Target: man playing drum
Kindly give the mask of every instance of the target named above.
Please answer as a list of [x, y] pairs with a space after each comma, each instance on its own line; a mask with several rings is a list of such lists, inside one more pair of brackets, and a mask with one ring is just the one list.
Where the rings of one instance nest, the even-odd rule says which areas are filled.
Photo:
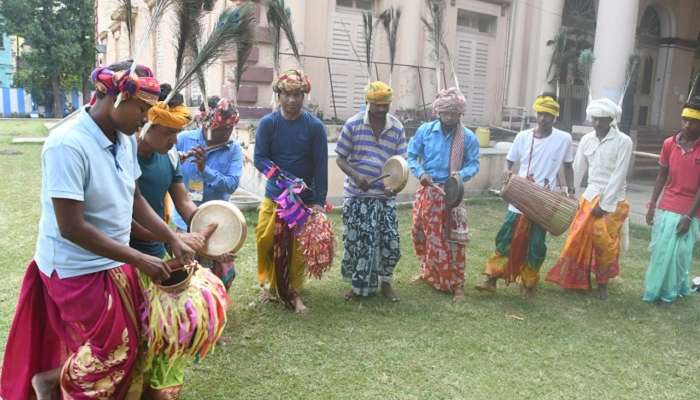
[[438, 290], [453, 293], [455, 302], [464, 299], [464, 280], [466, 236], [453, 237], [451, 228], [460, 225], [466, 225], [466, 221], [455, 221], [455, 219], [466, 219], [466, 212], [455, 213], [451, 211], [460, 211], [459, 207], [452, 209], [447, 206], [442, 186], [450, 176], [455, 176], [459, 182], [467, 182], [479, 172], [479, 143], [473, 132], [462, 126], [460, 120], [466, 109], [466, 99], [459, 90], [453, 87], [439, 92], [433, 104], [433, 112], [439, 119], [421, 125], [409, 143], [407, 153], [410, 170], [420, 181], [421, 186], [417, 191], [413, 211], [412, 237], [415, 251], [420, 260], [420, 273], [415, 280], [423, 280]]
[[[304, 96], [311, 91], [310, 81], [302, 70], [287, 70], [272, 85], [280, 104], [279, 108], [261, 119], [256, 134], [254, 157], [255, 168], [266, 174], [272, 164], [287, 177], [301, 180], [311, 190], [304, 190], [300, 195], [304, 206], [311, 207], [318, 212], [324, 212], [327, 192], [327, 168], [328, 156], [326, 131], [322, 122], [311, 114], [303, 110]], [[261, 299], [269, 299], [271, 295], [278, 296], [297, 313], [303, 313], [306, 309], [299, 293], [304, 281], [305, 266], [298, 241], [289, 230], [289, 226], [275, 213], [278, 207], [275, 201], [285, 189], [279, 186], [277, 179], [269, 179], [266, 188], [265, 198], [260, 207], [256, 232], [258, 264], [258, 282], [265, 287]]]
[[[231, 140], [232, 131], [240, 119], [237, 110], [228, 99], [213, 96], [208, 99], [209, 110], [207, 114], [204, 107], [200, 106], [203, 127], [179, 133], [177, 141], [177, 151], [183, 154], [192, 154], [192, 156], [182, 161], [181, 169], [185, 185], [194, 204], [200, 205], [212, 200], [228, 200], [238, 187], [242, 171], [243, 159], [241, 147], [235, 140]], [[229, 289], [235, 277], [235, 269], [232, 257], [220, 257], [213, 260], [205, 257], [199, 257], [198, 260], [222, 280], [226, 288]], [[173, 216], [174, 221], [179, 231], [186, 232], [191, 214], [182, 214], [177, 206]]]
[[[559, 114], [559, 105], [553, 94], [543, 94], [536, 99], [533, 108], [537, 115], [537, 128], [522, 131], [517, 135], [506, 157], [505, 183], [511, 177], [515, 162], [520, 163], [517, 175], [553, 191], [557, 186], [560, 168], [564, 164], [565, 178], [569, 196], [574, 196], [572, 160], [574, 160], [571, 134], [552, 127]], [[546, 257], [546, 230], [531, 221], [512, 205], [509, 205], [505, 221], [496, 236], [496, 250], [487, 262], [483, 274], [487, 277], [475, 286], [480, 291], [495, 291], [498, 279], [504, 279], [507, 284], [520, 280], [523, 297], [529, 298], [533, 296], [535, 288], [539, 280], [539, 270]]]
[[347, 175], [344, 187], [345, 201], [343, 207], [344, 241], [344, 255], [341, 266], [342, 279], [351, 284], [351, 289], [344, 297], [349, 300], [356, 296], [367, 296], [377, 291], [381, 283], [381, 294], [392, 301], [399, 301], [391, 286], [394, 269], [400, 258], [399, 234], [394, 192], [380, 181], [370, 183], [373, 179], [381, 177], [383, 164], [392, 156], [405, 154], [406, 142], [403, 127], [399, 120], [388, 112], [392, 99], [392, 90], [385, 82], [377, 81], [370, 84], [366, 89], [367, 110], [352, 117], [344, 124], [336, 149], [338, 166]]
[[[189, 222], [198, 207], [189, 197], [182, 180], [179, 157], [174, 147], [177, 141], [177, 134], [191, 122], [191, 115], [184, 103], [182, 95], [177, 94], [167, 104], [163, 102], [172, 89], [169, 84], [161, 84], [160, 100], [148, 111], [148, 120], [152, 124], [148, 130], [139, 137], [137, 158], [142, 173], [137, 182], [139, 189], [154, 211], [162, 218], [166, 218], [165, 195], [169, 194], [178, 213]], [[190, 358], [183, 357], [175, 358], [165, 354], [158, 354], [145, 368], [145, 388], [147, 397], [154, 399], [177, 399], [184, 383], [184, 369]], [[166, 257], [166, 248], [162, 238], [145, 228], [137, 222], [133, 220], [130, 246], [144, 253], [160, 258]], [[199, 251], [205, 246], [205, 236], [200, 233], [190, 233], [182, 232], [177, 235], [195, 251]], [[153, 284], [149, 281], [143, 281], [144, 288]]]
[[[24, 399], [33, 397], [32, 384], [38, 399], [57, 398], [59, 390], [64, 398], [100, 398], [121, 399], [138, 396], [142, 388], [141, 369], [138, 361], [141, 342], [140, 310], [144, 299], [136, 270], [144, 273], [157, 282], [170, 277], [169, 267], [160, 259], [128, 247], [132, 218], [147, 229], [165, 239], [176, 257], [190, 260], [192, 252], [150, 207], [135, 184], [141, 173], [136, 157], [135, 133], [152, 105], [157, 102], [160, 88], [150, 69], [140, 66], [129, 75], [130, 61], [92, 71], [96, 94], [90, 106], [83, 108], [77, 118], [60, 127], [47, 139], [42, 151], [42, 212], [35, 255], [26, 272], [4, 358], [0, 395], [5, 399]], [[115, 109], [115, 101], [119, 96], [123, 100]]]
[[629, 205], [625, 198], [626, 179], [633, 148], [633, 143], [630, 137], [618, 130], [617, 122], [621, 114], [621, 108], [610, 99], [603, 98], [590, 102], [586, 111], [593, 124], [594, 131], [584, 135], [579, 144], [574, 164], [575, 182], [580, 182], [587, 174], [587, 187], [580, 199], [578, 209], [559, 259], [555, 266], [549, 271], [546, 280], [557, 284], [566, 289], [591, 290], [591, 273], [596, 274], [597, 294], [600, 299], [607, 299], [607, 282], [619, 274], [619, 259], [620, 248], [626, 238], [620, 235], [629, 213]]

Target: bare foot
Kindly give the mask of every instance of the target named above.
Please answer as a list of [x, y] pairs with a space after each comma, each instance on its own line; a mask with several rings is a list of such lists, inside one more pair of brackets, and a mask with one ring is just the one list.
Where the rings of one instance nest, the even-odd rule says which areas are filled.
[[459, 287], [454, 290], [454, 294], [453, 299], [454, 302], [460, 302], [464, 301], [465, 298], [464, 291], [463, 287]]
[[422, 282], [424, 280], [421, 274], [420, 273], [416, 275], [411, 279], [411, 283], [415, 283]]
[[482, 291], [495, 292], [497, 287], [497, 278], [488, 276], [483, 280], [475, 285], [475, 288], [480, 291]]
[[306, 313], [307, 309], [305, 305], [304, 305], [300, 296], [296, 296], [293, 301], [294, 305], [294, 312], [298, 314], [302, 314]]
[[608, 297], [607, 284], [599, 284], [597, 290], [597, 292], [596, 297], [601, 300], [606, 300]]
[[59, 386], [60, 368], [55, 369], [39, 373], [34, 375], [31, 380], [32, 386], [36, 394], [38, 400], [58, 400], [60, 397]]
[[535, 298], [535, 288], [533, 287], [527, 287], [521, 286], [521, 295], [524, 299], [529, 300]]
[[347, 292], [344, 296], [344, 300], [346, 301], [350, 301], [354, 299], [355, 297], [355, 295], [352, 289], [351, 290]]
[[397, 302], [400, 300], [399, 298], [394, 291], [390, 283], [388, 282], [382, 282], [381, 287], [381, 292], [383, 296], [393, 302]]

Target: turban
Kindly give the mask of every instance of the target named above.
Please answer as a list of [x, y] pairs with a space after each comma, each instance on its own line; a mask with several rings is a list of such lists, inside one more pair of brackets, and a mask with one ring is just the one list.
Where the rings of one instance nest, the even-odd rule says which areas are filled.
[[535, 101], [533, 105], [533, 110], [537, 113], [547, 113], [555, 117], [559, 117], [560, 106], [558, 102], [554, 98], [550, 96], [538, 96]]
[[[95, 85], [96, 91], [115, 98], [120, 94], [126, 94], [130, 97], [134, 97], [139, 99], [150, 105], [154, 105], [158, 101], [160, 92], [160, 85], [150, 69], [146, 67], [141, 67], [146, 70], [146, 76], [140, 78], [134, 74], [129, 74], [129, 70], [117, 71], [116, 72], [104, 67], [98, 67], [91, 72], [91, 80]], [[96, 98], [92, 97], [91, 104], [94, 104]]]
[[439, 91], [432, 105], [434, 114], [438, 114], [442, 112], [448, 112], [464, 114], [466, 110], [466, 100], [462, 93], [456, 87], [453, 87]]
[[148, 116], [149, 121], [153, 124], [175, 129], [181, 129], [188, 125], [192, 120], [191, 115], [187, 107], [183, 105], [180, 105], [172, 107], [169, 106], [163, 101], [157, 103], [149, 109]]
[[621, 108], [617, 104], [611, 100], [607, 98], [599, 98], [601, 99], [594, 100], [590, 102], [586, 110], [586, 113], [589, 119], [596, 118], [603, 118], [608, 117], [613, 119], [613, 123], [617, 121], [620, 116], [622, 112]]
[[383, 104], [390, 104], [392, 101], [392, 91], [391, 87], [387, 84], [380, 81], [376, 81], [369, 84], [366, 88], [365, 92], [366, 96], [366, 100], [368, 103]]
[[300, 91], [304, 93], [309, 93], [311, 89], [311, 85], [310, 81], [303, 71], [298, 69], [290, 69], [281, 74], [273, 83], [272, 89], [275, 93], [279, 93], [282, 91], [289, 92]]
[[228, 99], [221, 98], [215, 107], [211, 108], [208, 113], [206, 111], [202, 111], [199, 116], [204, 125], [212, 129], [216, 129], [221, 127], [230, 128], [236, 125], [240, 120], [238, 112]]
[[700, 108], [692, 107], [690, 105], [686, 105], [683, 110], [682, 113], [682, 117], [691, 119], [700, 120]]

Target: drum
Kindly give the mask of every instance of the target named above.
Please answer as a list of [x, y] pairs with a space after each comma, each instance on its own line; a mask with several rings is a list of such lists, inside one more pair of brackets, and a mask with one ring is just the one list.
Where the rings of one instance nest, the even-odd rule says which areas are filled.
[[575, 216], [578, 206], [577, 202], [561, 194], [550, 191], [534, 183], [527, 179], [517, 176], [512, 176], [503, 188], [500, 195], [508, 202], [517, 208], [529, 219], [542, 227], [553, 235], [558, 236], [567, 231]]
[[463, 183], [459, 177], [452, 174], [446, 181], [444, 186], [445, 200], [447, 205], [452, 208], [456, 207], [462, 203], [464, 195], [464, 187]]
[[194, 262], [172, 272], [169, 279], [158, 284], [150, 283], [145, 285], [145, 314], [149, 320], [144, 320], [144, 332], [147, 343], [147, 358], [152, 359], [155, 355], [164, 354], [173, 360], [182, 357], [196, 357], [203, 358], [215, 345], [222, 333], [227, 320], [226, 311], [231, 301], [221, 280], [208, 269], [203, 268]]
[[408, 181], [409, 173], [408, 165], [405, 159], [400, 156], [391, 156], [385, 163], [382, 169], [382, 174], [384, 186], [395, 193], [398, 193], [405, 188]]
[[191, 232], [203, 231], [209, 224], [216, 223], [217, 227], [208, 240], [206, 246], [201, 252], [207, 256], [214, 257], [229, 253], [235, 253], [240, 249], [245, 241], [247, 233], [247, 228], [245, 218], [241, 211], [234, 205], [228, 202], [220, 200], [215, 200], [204, 203], [200, 206], [194, 214], [191, 220], [190, 227]]

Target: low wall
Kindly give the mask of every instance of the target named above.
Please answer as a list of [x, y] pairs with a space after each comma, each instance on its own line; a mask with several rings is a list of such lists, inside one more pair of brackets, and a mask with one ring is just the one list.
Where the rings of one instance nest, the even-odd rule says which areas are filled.
[[[480, 156], [480, 170], [478, 174], [465, 184], [465, 195], [477, 195], [493, 189], [500, 189], [507, 150], [496, 148], [482, 148]], [[343, 201], [343, 187], [345, 175], [336, 164], [335, 144], [330, 142], [328, 158], [328, 191], [327, 200], [336, 206], [341, 205]], [[244, 151], [247, 160], [244, 166], [240, 186], [247, 191], [261, 197], [264, 196], [265, 179], [254, 167], [252, 163], [254, 145], [250, 144]], [[397, 196], [397, 202], [411, 202], [419, 185], [418, 179], [411, 175], [405, 188]]]

